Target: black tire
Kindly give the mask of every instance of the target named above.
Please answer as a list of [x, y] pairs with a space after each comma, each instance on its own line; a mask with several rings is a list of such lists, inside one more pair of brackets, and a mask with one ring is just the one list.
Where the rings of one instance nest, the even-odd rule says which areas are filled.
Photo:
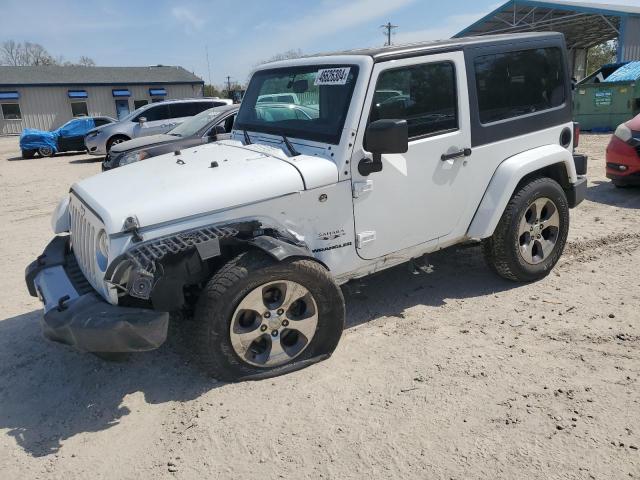
[[107, 155], [114, 144], [121, 143], [129, 140], [131, 139], [126, 136], [122, 135], [115, 135], [108, 140], [106, 145], [107, 153]]
[[615, 187], [619, 189], [625, 189], [629, 187], [629, 185], [624, 183], [618, 182], [620, 181], [612, 181], [612, 182]]
[[[195, 354], [198, 361], [207, 373], [220, 380], [231, 381], [272, 377], [308, 366], [316, 360], [328, 357], [336, 348], [344, 328], [345, 310], [342, 292], [324, 267], [310, 259], [294, 259], [277, 262], [261, 252], [251, 251], [241, 254], [223, 266], [211, 279], [203, 290], [196, 306], [192, 334]], [[252, 365], [238, 355], [231, 342], [230, 328], [234, 313], [242, 300], [256, 288], [278, 280], [287, 280], [303, 285], [312, 295], [317, 305], [318, 321], [314, 335], [305, 348], [297, 357], [285, 364], [273, 367]]]
[[36, 151], [34, 150], [23, 150], [25, 149], [21, 150], [22, 158], [25, 159], [31, 159], [35, 157]]
[[50, 147], [42, 147], [38, 149], [38, 154], [42, 157], [52, 157], [56, 154], [55, 153], [54, 149]]
[[[521, 282], [532, 282], [543, 278], [550, 273], [562, 254], [566, 243], [569, 227], [569, 208], [565, 192], [557, 182], [547, 177], [533, 179], [527, 183], [520, 186], [511, 198], [494, 232], [493, 236], [483, 241], [483, 251], [488, 265], [499, 275], [509, 280]], [[520, 251], [520, 243], [519, 226], [522, 218], [531, 204], [537, 199], [548, 198], [556, 205], [559, 218], [559, 227], [556, 233], [555, 247], [539, 264], [529, 264], [523, 257]]]

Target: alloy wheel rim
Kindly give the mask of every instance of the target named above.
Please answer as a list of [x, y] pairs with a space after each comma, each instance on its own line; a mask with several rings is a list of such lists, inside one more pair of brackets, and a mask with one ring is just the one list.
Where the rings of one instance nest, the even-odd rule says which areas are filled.
[[560, 218], [557, 206], [550, 198], [542, 197], [533, 201], [527, 208], [522, 216], [519, 224], [518, 237], [519, 251], [521, 256], [526, 263], [533, 265], [537, 265], [541, 263], [551, 256], [556, 247], [559, 236], [560, 228]]
[[278, 280], [261, 285], [249, 292], [240, 302], [233, 314], [230, 326], [230, 340], [235, 353], [245, 362], [258, 367], [274, 367], [282, 365], [301, 355], [314, 338], [318, 322], [318, 311], [315, 299], [307, 288], [296, 282], [285, 280]]

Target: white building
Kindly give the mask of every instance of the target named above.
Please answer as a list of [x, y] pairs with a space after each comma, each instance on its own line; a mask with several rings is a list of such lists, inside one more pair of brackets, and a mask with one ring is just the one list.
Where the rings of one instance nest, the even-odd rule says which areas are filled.
[[0, 66], [0, 135], [19, 134], [25, 128], [35, 128], [46, 130], [57, 128], [73, 117], [92, 115], [104, 115], [118, 118], [147, 103], [170, 99], [202, 97], [204, 82], [200, 78], [178, 66], [123, 67], [40, 66]]

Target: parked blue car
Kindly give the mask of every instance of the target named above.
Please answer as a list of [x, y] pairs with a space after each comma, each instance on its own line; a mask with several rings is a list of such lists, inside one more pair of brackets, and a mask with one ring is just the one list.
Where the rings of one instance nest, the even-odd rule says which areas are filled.
[[90, 130], [107, 124], [117, 122], [112, 118], [104, 116], [98, 117], [89, 117], [75, 118], [69, 121], [56, 130], [50, 131], [45, 131], [34, 129], [24, 129], [20, 137], [20, 146], [22, 153], [22, 158], [28, 159], [34, 157], [36, 153], [43, 157], [49, 157], [58, 152], [75, 151], [85, 151], [84, 137]]

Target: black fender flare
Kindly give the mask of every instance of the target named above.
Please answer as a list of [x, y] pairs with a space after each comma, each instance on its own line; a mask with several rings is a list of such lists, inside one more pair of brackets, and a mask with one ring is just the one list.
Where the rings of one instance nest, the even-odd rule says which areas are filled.
[[280, 238], [268, 235], [260, 235], [245, 241], [245, 243], [263, 251], [277, 261], [282, 261], [294, 257], [310, 258], [311, 259], [316, 260], [312, 255], [308, 247], [294, 244], [286, 241]]

